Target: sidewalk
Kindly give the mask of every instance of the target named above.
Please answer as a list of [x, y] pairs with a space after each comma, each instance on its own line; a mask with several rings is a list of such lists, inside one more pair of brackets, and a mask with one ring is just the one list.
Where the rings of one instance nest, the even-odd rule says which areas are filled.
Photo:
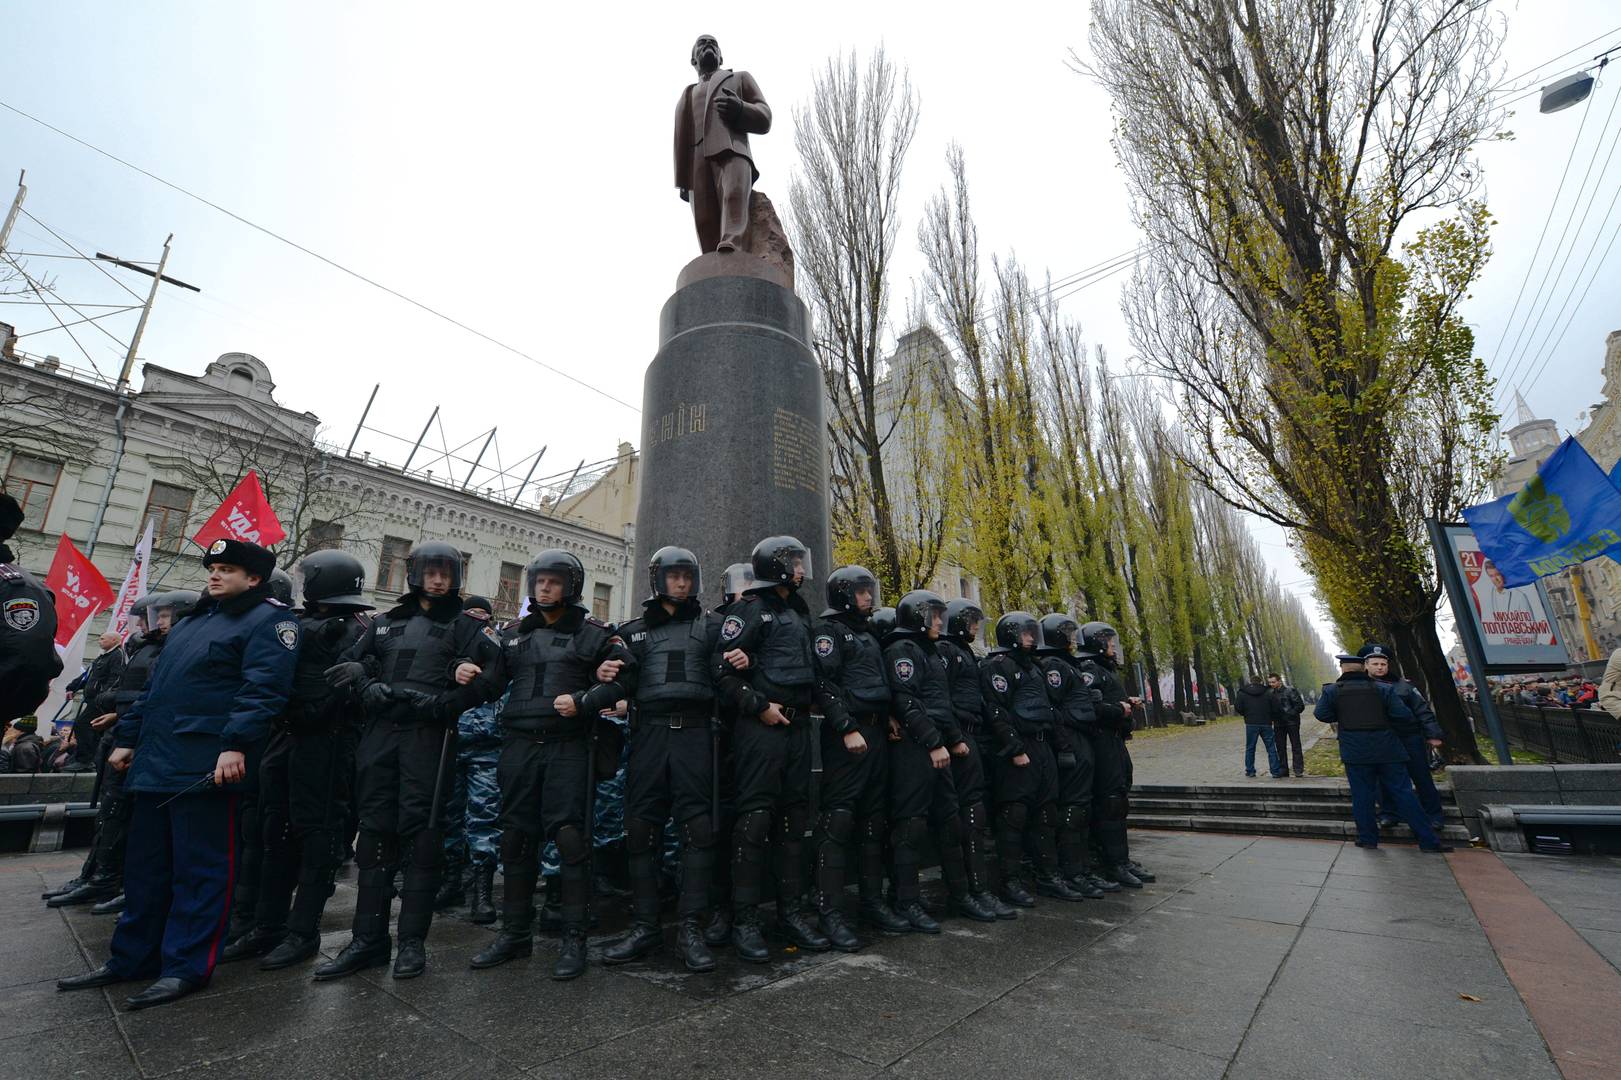
[[[173, 1006], [131, 1014], [121, 1004], [133, 987], [57, 995], [51, 981], [102, 960], [113, 923], [83, 911], [49, 912], [37, 898], [42, 885], [71, 874], [77, 859], [59, 854], [0, 859], [0, 898], [10, 918], [0, 966], [0, 1074], [9, 1077], [499, 1077], [943, 1077], [1104, 1076], [1124, 1078], [1392, 1078], [1422, 1073], [1429, 1080], [1556, 1080], [1562, 1074], [1446, 859], [1399, 848], [1365, 851], [1337, 842], [1158, 832], [1134, 836], [1134, 851], [1160, 878], [1141, 893], [1077, 905], [1048, 901], [1016, 921], [986, 926], [949, 918], [944, 936], [878, 939], [858, 954], [783, 955], [766, 967], [742, 965], [724, 949], [714, 976], [689, 975], [668, 954], [621, 969], [594, 966], [578, 983], [554, 984], [546, 976], [555, 939], [543, 938], [533, 960], [475, 974], [465, 964], [491, 931], [445, 916], [433, 927], [427, 976], [397, 984], [382, 970], [337, 983], [313, 985], [305, 968], [269, 974], [241, 964], [220, 969], [209, 989]], [[1565, 908], [1615, 912], [1621, 865], [1597, 860], [1578, 890], [1539, 885], [1547, 863], [1514, 861], [1521, 878]], [[329, 955], [344, 944], [352, 876], [331, 903], [323, 946]], [[1502, 869], [1495, 855], [1470, 850], [1449, 858]], [[1598, 1077], [1570, 1059], [1564, 1080]], [[1575, 1016], [1588, 1027], [1614, 1023], [1614, 1014]], [[1545, 908], [1532, 922], [1565, 924]]]
[[[1314, 777], [1274, 779], [1269, 776], [1264, 745], [1258, 741], [1256, 747], [1257, 777], [1245, 778], [1243, 765], [1245, 724], [1229, 722], [1183, 730], [1169, 735], [1147, 739], [1135, 739], [1128, 743], [1133, 762], [1135, 783], [1174, 784], [1255, 784], [1264, 786], [1311, 784]], [[1329, 726], [1316, 720], [1309, 713], [1302, 717], [1301, 736], [1303, 749], [1310, 749], [1320, 737], [1329, 732]], [[1326, 783], [1338, 778], [1316, 778]]]

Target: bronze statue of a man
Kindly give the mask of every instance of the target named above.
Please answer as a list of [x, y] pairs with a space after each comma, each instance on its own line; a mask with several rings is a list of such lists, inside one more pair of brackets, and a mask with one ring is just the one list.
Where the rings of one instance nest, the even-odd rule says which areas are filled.
[[748, 133], [763, 134], [770, 130], [771, 112], [754, 78], [747, 72], [721, 69], [722, 55], [715, 37], [703, 34], [692, 48], [691, 63], [698, 70], [699, 80], [685, 89], [677, 107], [675, 131], [675, 181], [682, 199], [691, 202], [702, 253], [740, 250], [749, 219], [749, 204], [753, 183], [758, 177], [749, 148]]

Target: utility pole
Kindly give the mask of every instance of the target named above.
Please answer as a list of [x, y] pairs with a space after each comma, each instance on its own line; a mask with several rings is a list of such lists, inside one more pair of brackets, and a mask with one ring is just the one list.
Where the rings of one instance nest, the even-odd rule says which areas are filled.
[[0, 251], [5, 250], [12, 229], [27, 194], [27, 189], [24, 183], [27, 170], [22, 170], [19, 175], [18, 188], [16, 195], [3, 224], [0, 228]]

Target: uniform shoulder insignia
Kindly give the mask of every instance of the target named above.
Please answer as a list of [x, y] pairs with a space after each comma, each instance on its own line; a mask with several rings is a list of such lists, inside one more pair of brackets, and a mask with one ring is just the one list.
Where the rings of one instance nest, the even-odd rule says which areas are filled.
[[0, 563], [0, 581], [17, 580], [22, 580], [23, 576], [22, 571], [16, 567], [8, 563]]
[[816, 654], [821, 657], [825, 658], [829, 656], [833, 653], [835, 645], [834, 639], [829, 635], [823, 634], [816, 637], [814, 645]]
[[5, 602], [3, 606], [3, 620], [6, 625], [19, 632], [27, 632], [39, 621], [40, 603], [32, 598], [15, 598]]
[[610, 624], [591, 615], [586, 615], [584, 621], [587, 624], [600, 628], [612, 629]]
[[275, 597], [271, 596], [265, 597], [265, 602], [270, 605], [279, 608], [288, 608], [289, 605]]
[[766, 622], [773, 621], [773, 614], [769, 611], [762, 611], [760, 614], [761, 621]]
[[1080, 673], [1083, 683], [1088, 687], [1092, 686], [1095, 680], [1095, 675], [1090, 671], [1084, 670]]
[[1008, 681], [1004, 675], [999, 674], [993, 674], [990, 681], [994, 690], [999, 693], [1005, 693], [1008, 688]]
[[297, 649], [299, 641], [299, 632], [298, 623], [292, 619], [275, 623], [275, 631], [278, 640], [289, 652]]
[[1046, 674], [1046, 678], [1049, 685], [1055, 689], [1061, 687], [1062, 683], [1062, 674], [1056, 669], [1049, 669]]
[[722, 640], [729, 641], [739, 638], [744, 628], [744, 620], [736, 615], [728, 614], [722, 624], [721, 635]]
[[464, 610], [463, 614], [473, 619], [483, 622], [489, 622], [493, 616], [480, 610]]
[[905, 657], [900, 657], [895, 660], [893, 665], [897, 678], [904, 682], [911, 680], [915, 670], [913, 661]]

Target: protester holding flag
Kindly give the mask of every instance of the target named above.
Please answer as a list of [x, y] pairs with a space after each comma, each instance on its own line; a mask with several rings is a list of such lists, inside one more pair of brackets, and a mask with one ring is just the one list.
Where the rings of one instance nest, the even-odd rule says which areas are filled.
[[54, 646], [57, 629], [56, 607], [50, 591], [14, 562], [12, 550], [5, 544], [21, 524], [24, 516], [15, 498], [0, 493], [0, 725], [33, 712], [46, 697], [51, 682], [62, 669], [62, 662]]
[[275, 555], [257, 544], [220, 537], [210, 544], [203, 561], [208, 571], [208, 596], [172, 630], [147, 689], [119, 719], [110, 766], [129, 770], [127, 786], [134, 799], [125, 872], [127, 905], [112, 939], [110, 960], [92, 972], [59, 980], [59, 990], [91, 988], [128, 980], [158, 977], [147, 989], [127, 1001], [132, 1010], [168, 1003], [201, 988], [212, 975], [225, 931], [237, 855], [235, 787], [246, 777], [245, 750], [265, 740], [272, 720], [284, 708], [293, 679], [300, 639], [300, 626], [289, 610], [270, 596], [269, 581]]

